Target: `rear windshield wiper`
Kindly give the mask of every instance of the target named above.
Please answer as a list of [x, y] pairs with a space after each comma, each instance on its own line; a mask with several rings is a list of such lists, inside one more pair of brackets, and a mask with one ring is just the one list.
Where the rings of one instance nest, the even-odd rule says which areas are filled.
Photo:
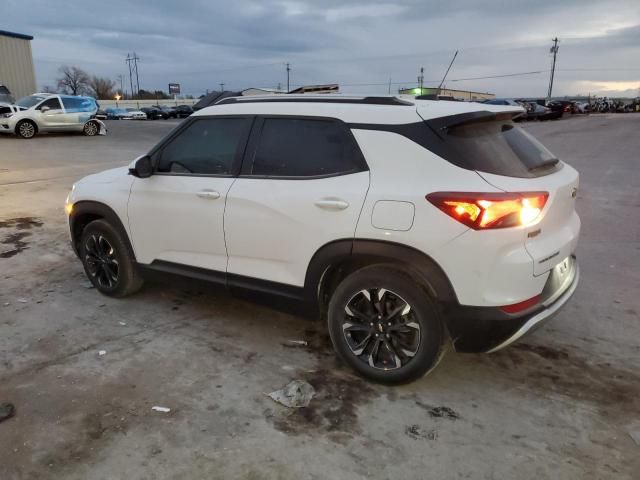
[[556, 158], [552, 158], [550, 159], [544, 160], [544, 161], [540, 163], [528, 168], [528, 171], [531, 172], [540, 169], [553, 166], [557, 164], [560, 160]]

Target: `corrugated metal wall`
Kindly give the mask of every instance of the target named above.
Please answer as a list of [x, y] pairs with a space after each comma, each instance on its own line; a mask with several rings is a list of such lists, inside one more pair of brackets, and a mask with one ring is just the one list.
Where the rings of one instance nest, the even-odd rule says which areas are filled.
[[21, 97], [35, 93], [37, 90], [32, 56], [31, 43], [29, 40], [21, 39], [0, 35], [0, 84], [7, 86], [12, 93], [16, 100]]

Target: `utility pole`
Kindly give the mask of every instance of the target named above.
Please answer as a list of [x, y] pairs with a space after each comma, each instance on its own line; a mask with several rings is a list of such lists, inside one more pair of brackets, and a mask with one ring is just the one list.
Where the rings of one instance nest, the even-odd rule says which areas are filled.
[[447, 69], [443, 78], [438, 87], [437, 91], [437, 95], [440, 95], [441, 89], [450, 70], [457, 56], [458, 52], [458, 50], [457, 49]]
[[[132, 98], [134, 95], [139, 96], [139, 81], [138, 66], [137, 61], [140, 59], [134, 51], [133, 55], [127, 54], [126, 63], [128, 64], [130, 81], [131, 90]], [[136, 88], [134, 91], [133, 76], [135, 74], [136, 84]]]
[[131, 97], [133, 97], [134, 91], [133, 87], [132, 66], [132, 58], [131, 58], [129, 53], [127, 53], [126, 63], [127, 63], [129, 71], [129, 75], [131, 91]]
[[553, 86], [555, 69], [556, 63], [556, 59], [559, 47], [558, 44], [558, 39], [557, 37], [552, 40], [554, 43], [550, 50], [550, 53], [553, 53], [553, 58], [552, 67], [550, 75], [550, 79], [547, 97], [547, 100], [550, 100], [552, 95], [552, 90]]
[[388, 93], [390, 96], [391, 92], [391, 78], [389, 78], [388, 89]]
[[290, 70], [291, 72], [290, 64], [286, 62], [287, 83], [287, 94], [290, 90]]
[[421, 67], [420, 70], [420, 75], [418, 76], [418, 80], [420, 91], [420, 95], [423, 95], [423, 91], [424, 73], [424, 67]]
[[138, 65], [137, 60], [138, 62], [139, 58], [135, 52], [134, 52], [133, 56], [134, 66], [136, 78], [136, 92], [139, 99], [139, 90], [140, 92], [139, 84]]
[[221, 88], [221, 90], [219, 91], [223, 92], [224, 90], [224, 85], [226, 84], [222, 83], [219, 83], [219, 84]]

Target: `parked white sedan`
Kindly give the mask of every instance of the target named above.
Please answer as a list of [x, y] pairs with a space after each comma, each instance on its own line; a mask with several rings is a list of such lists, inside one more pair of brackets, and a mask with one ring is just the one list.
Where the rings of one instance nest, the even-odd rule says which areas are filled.
[[132, 108], [126, 108], [127, 112], [130, 114], [132, 119], [135, 120], [145, 120], [147, 119], [147, 115], [145, 113], [138, 109]]

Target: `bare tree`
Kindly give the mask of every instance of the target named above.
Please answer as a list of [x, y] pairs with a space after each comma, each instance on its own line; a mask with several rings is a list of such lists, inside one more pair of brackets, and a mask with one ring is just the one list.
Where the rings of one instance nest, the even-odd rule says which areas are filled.
[[61, 76], [57, 81], [58, 88], [73, 95], [78, 95], [86, 92], [87, 90], [90, 78], [88, 74], [83, 70], [77, 67], [70, 67], [66, 65], [62, 65], [59, 70]]
[[42, 92], [45, 93], [56, 93], [56, 89], [48, 85], [44, 85], [42, 89]]
[[88, 80], [88, 85], [96, 99], [110, 99], [114, 96], [114, 92], [115, 82], [108, 78], [104, 77], [99, 77], [94, 75]]

